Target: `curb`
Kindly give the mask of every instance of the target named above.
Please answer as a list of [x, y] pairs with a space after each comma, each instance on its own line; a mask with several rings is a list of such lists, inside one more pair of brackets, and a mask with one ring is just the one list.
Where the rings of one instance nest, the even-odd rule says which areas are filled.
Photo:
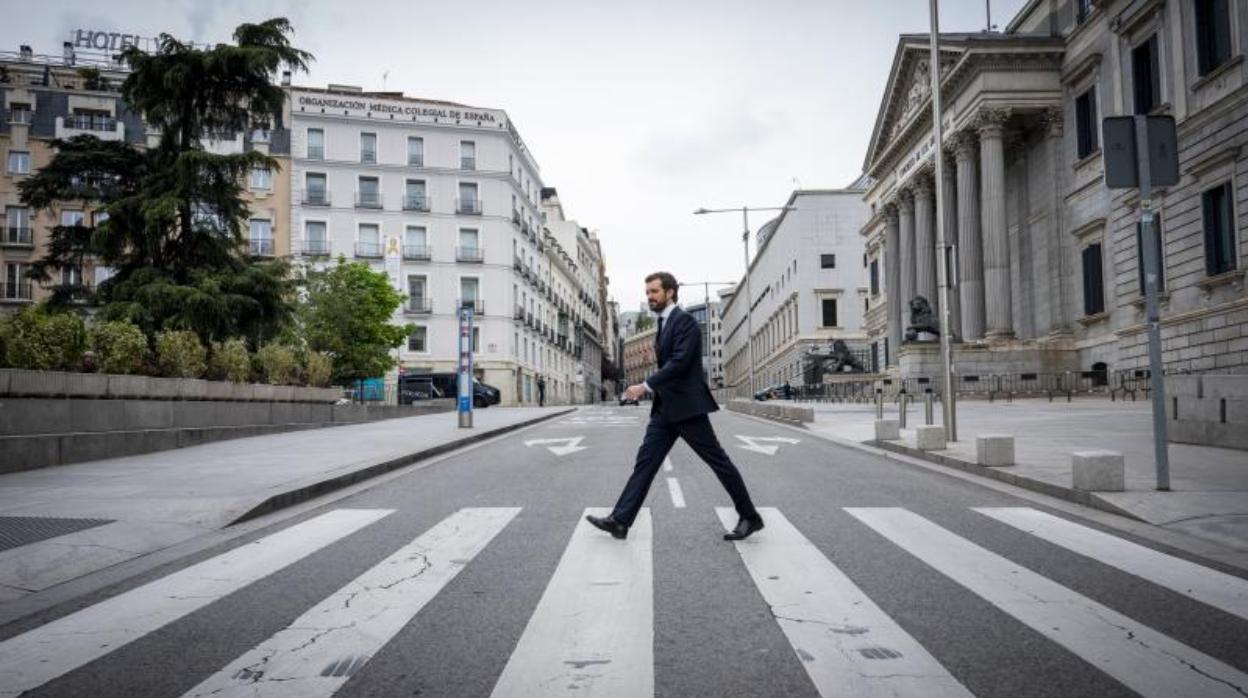
[[307, 483], [269, 497], [227, 524], [225, 528], [274, 512], [417, 462], [424, 460], [485, 440], [575, 412], [577, 408], [573, 408], [473, 434], [461, 439], [457, 439], [425, 449], [394, 458], [365, 465], [359, 469], [322, 480]]

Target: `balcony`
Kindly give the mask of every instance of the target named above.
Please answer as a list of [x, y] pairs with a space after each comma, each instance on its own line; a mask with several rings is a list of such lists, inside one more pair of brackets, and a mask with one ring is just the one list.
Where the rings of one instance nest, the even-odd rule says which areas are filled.
[[518, 228], [522, 228], [522, 221], [521, 216], [519, 211], [513, 210], [512, 219], [512, 223]]
[[519, 321], [523, 321], [525, 315], [525, 311], [522, 306], [516, 306], [514, 315], [514, 319]]
[[424, 161], [423, 154], [415, 155], [417, 154], [409, 154], [407, 163], [409, 167], [422, 168], [424, 167]]
[[309, 145], [307, 148], [307, 159], [314, 160], [324, 160], [325, 158], [324, 146], [315, 146]]
[[380, 242], [357, 242], [355, 245], [355, 257], [359, 258], [374, 259], [378, 259], [383, 257], [382, 246]]
[[471, 247], [461, 246], [456, 248], [456, 260], [460, 262], [479, 263], [484, 263], [484, 252], [482, 248], [474, 246]]
[[402, 253], [403, 259], [411, 261], [427, 261], [431, 259], [431, 252], [428, 245], [403, 244]]
[[382, 209], [382, 198], [380, 192], [376, 192], [358, 191], [355, 196], [355, 207], [367, 209]]
[[460, 170], [476, 170], [476, 162], [475, 157], [461, 156], [460, 161]]
[[258, 257], [272, 257], [275, 253], [275, 247], [273, 238], [258, 238], [249, 240], [249, 252], [251, 256]]
[[10, 226], [4, 229], [3, 237], [0, 237], [0, 245], [16, 247], [33, 247], [33, 239], [31, 227]]
[[472, 307], [475, 315], [484, 315], [484, 305], [483, 300], [477, 299], [460, 299], [457, 304], [457, 308]]
[[531, 328], [533, 327], [533, 320], [534, 320], [532, 312], [527, 312], [526, 310], [525, 317], [525, 325]]
[[405, 314], [412, 314], [416, 315], [432, 313], [432, 306], [431, 299], [427, 297], [419, 295], [410, 295], [404, 307]]
[[12, 109], [9, 111], [8, 122], [11, 125], [31, 125], [33, 121], [33, 111], [26, 109]]
[[331, 201], [330, 193], [326, 190], [322, 189], [306, 189], [301, 192], [301, 199], [302, 204], [312, 206], [331, 206]]
[[413, 195], [409, 194], [404, 196], [403, 203], [403, 209], [409, 211], [430, 212], [430, 204], [428, 198], [424, 195]]
[[482, 215], [482, 203], [479, 199], [471, 198], [460, 198], [456, 200], [456, 213], [467, 215]]
[[360, 155], [360, 162], [366, 164], [377, 164], [377, 155], [376, 150], [361, 150]]
[[524, 266], [524, 262], [520, 257], [516, 256], [517, 257], [513, 257], [513, 266], [514, 270], [518, 272], [523, 273]]
[[78, 135], [89, 134], [106, 141], [125, 141], [125, 130], [124, 123], [108, 116], [84, 115], [72, 115], [67, 117], [57, 116], [55, 123], [55, 136], [59, 139], [68, 139]]
[[322, 239], [303, 240], [302, 251], [303, 256], [328, 256], [330, 253], [330, 245], [328, 240]]
[[32, 289], [29, 281], [14, 283], [0, 283], [0, 303], [13, 303], [28, 302], [32, 300]]

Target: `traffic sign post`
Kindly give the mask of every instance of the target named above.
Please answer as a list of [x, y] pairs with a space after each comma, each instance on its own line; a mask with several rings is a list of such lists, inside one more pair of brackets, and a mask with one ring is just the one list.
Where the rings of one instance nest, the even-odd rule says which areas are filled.
[[1161, 358], [1161, 345], [1158, 300], [1158, 288], [1161, 261], [1158, 254], [1157, 235], [1151, 199], [1154, 187], [1175, 185], [1179, 179], [1177, 160], [1177, 135], [1173, 118], [1168, 116], [1137, 116], [1108, 117], [1103, 121], [1105, 182], [1108, 188], [1139, 188], [1141, 239], [1145, 289], [1156, 469], [1156, 490], [1170, 490], [1166, 426], [1164, 375]]
[[471, 428], [473, 424], [473, 389], [472, 340], [473, 309], [471, 305], [462, 305], [459, 312], [459, 354], [457, 383], [458, 411], [458, 427], [463, 428]]

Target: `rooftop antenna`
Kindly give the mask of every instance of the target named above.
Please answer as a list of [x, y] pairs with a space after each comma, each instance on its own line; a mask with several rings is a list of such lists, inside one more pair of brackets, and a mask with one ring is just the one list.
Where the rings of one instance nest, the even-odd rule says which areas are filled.
[[385, 92], [386, 90], [386, 84], [388, 76], [388, 68], [387, 70], [383, 72], [383, 90], [381, 91]]
[[990, 32], [995, 28], [991, 21], [991, 0], [985, 0], [986, 12], [986, 32]]

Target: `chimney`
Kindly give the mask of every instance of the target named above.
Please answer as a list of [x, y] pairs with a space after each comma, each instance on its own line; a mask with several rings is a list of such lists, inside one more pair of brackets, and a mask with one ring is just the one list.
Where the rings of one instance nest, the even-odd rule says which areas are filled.
[[291, 86], [291, 70], [286, 70], [282, 72], [281, 85], [286, 86]]
[[75, 55], [73, 43], [67, 41], [63, 43], [63, 48], [64, 60], [66, 65], [75, 65]]
[[32, 48], [28, 45], [21, 45], [20, 47], [19, 56], [20, 60], [28, 62], [32, 60], [33, 56]]

